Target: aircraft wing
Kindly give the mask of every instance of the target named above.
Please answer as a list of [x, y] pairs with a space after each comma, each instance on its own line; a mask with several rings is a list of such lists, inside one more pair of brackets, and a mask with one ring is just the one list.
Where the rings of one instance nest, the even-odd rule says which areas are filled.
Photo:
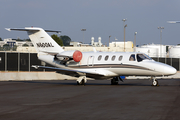
[[36, 69], [40, 68], [44, 69], [48, 69], [56, 71], [58, 73], [67, 75], [75, 77], [85, 76], [91, 78], [101, 78], [105, 76], [103, 74], [93, 73], [81, 71], [68, 69], [58, 68], [52, 67], [42, 66], [34, 65], [31, 67], [34, 67]]

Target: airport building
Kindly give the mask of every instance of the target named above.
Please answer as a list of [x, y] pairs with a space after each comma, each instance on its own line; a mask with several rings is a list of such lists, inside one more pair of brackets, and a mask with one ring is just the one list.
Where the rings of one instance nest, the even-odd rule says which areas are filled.
[[179, 45], [173, 46], [175, 45], [167, 45], [153, 44], [153, 43], [151, 44], [143, 45], [135, 48], [136, 53], [137, 52], [141, 52], [146, 54], [151, 57], [171, 58], [180, 58], [180, 47]]
[[3, 47], [3, 45], [7, 44], [11, 47], [15, 46], [15, 45], [19, 47], [21, 47], [26, 44], [28, 46], [33, 46], [32, 42], [30, 41], [20, 41], [14, 40], [11, 38], [6, 38], [8, 39], [4, 39], [4, 41], [0, 41], [0, 46]]
[[165, 45], [155, 44], [152, 43], [152, 44], [143, 45], [139, 47], [136, 47], [135, 51], [137, 52], [141, 52], [146, 54], [151, 57], [169, 57], [167, 56], [168, 50], [169, 45]]
[[[97, 43], [96, 41], [95, 43], [95, 38], [93, 37], [92, 36], [90, 44], [84, 44], [80, 42], [70, 42], [70, 46], [63, 46], [63, 48], [65, 51], [69, 51], [78, 50], [83, 52], [87, 52], [96, 50], [96, 51], [115, 52], [124, 52], [124, 48], [125, 46], [125, 52], [141, 52], [146, 54], [151, 57], [159, 57], [166, 58], [164, 57], [171, 58], [180, 58], [180, 46], [165, 45], [155, 44], [148, 44], [144, 45], [134, 48], [133, 43], [132, 41], [126, 41], [124, 46], [124, 43], [123, 41], [114, 41], [110, 43], [109, 42], [109, 46], [103, 45], [103, 43], [101, 41], [101, 37], [98, 37]], [[16, 46], [16, 50], [17, 52], [30, 53], [36, 53], [36, 51], [31, 41], [17, 41], [10, 38], [6, 38], [8, 39], [4, 39], [4, 41], [0, 41], [1, 52], [2, 51], [8, 51], [8, 49], [4, 48], [2, 47], [7, 44], [12, 48], [15, 46]], [[9, 49], [10, 51], [14, 51], [13, 50]]]
[[[98, 37], [98, 42], [95, 42], [95, 40], [93, 36], [91, 39], [91, 43], [89, 44], [85, 44], [78, 42], [70, 42], [70, 46], [63, 46], [63, 48], [65, 51], [78, 50], [83, 52], [94, 51], [95, 48], [97, 50], [95, 51], [99, 51], [114, 52], [123, 52], [124, 50], [124, 42], [115, 42], [109, 43], [109, 47], [104, 45], [103, 44], [101, 41], [101, 37]], [[17, 41], [10, 38], [6, 38], [8, 39], [4, 39], [4, 41], [0, 41], [0, 46], [2, 47], [6, 44], [8, 44], [12, 49], [15, 45], [17, 47], [16, 50], [17, 52], [32, 53], [36, 53], [36, 51], [31, 41]], [[133, 42], [129, 41], [128, 41], [126, 42], [125, 43], [125, 51], [128, 52], [133, 52]], [[6, 49], [1, 49], [4, 51], [8, 51], [8, 49], [4, 48]], [[25, 45], [27, 46], [24, 46]]]
[[171, 46], [169, 49], [169, 57], [172, 58], [180, 58], [180, 46], [178, 45], [176, 46]]
[[[151, 57], [159, 57], [176, 58], [180, 58], [180, 46], [165, 45], [155, 44], [148, 44], [144, 45], [134, 48], [133, 43], [132, 41], [126, 41], [124, 46], [124, 43], [123, 41], [114, 41], [110, 43], [109, 42], [109, 46], [103, 45], [103, 43], [101, 41], [101, 37], [98, 37], [98, 39], [96, 43], [94, 36], [93, 38], [92, 36], [90, 44], [84, 44], [80, 42], [70, 42], [70, 46], [63, 46], [63, 49], [66, 51], [78, 50], [83, 52], [87, 52], [96, 50], [97, 51], [116, 52], [124, 52], [124, 48], [125, 46], [125, 52], [141, 52], [146, 54]], [[0, 41], [0, 47], [2, 48], [1, 51], [9, 51], [5, 48], [2, 47], [6, 44], [8, 44], [12, 49], [15, 45], [16, 46], [16, 50], [17, 52], [32, 53], [36, 53], [36, 51], [31, 41], [17, 41], [10, 38], [6, 38], [8, 39], [4, 39], [4, 41]], [[9, 50], [13, 51], [10, 49], [9, 49]]]

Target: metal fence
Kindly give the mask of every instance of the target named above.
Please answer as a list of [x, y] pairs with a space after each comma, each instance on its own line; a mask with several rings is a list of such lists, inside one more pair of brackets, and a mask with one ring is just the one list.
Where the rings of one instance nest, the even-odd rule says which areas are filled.
[[12, 52], [0, 52], [0, 71], [38, 71], [30, 66], [35, 65], [41, 65], [41, 61], [37, 59], [37, 53], [28, 53]]
[[[6, 52], [0, 52], [0, 71], [45, 71], [42, 69], [38, 69], [38, 70], [30, 66], [35, 65], [40, 65], [45, 66], [43, 65], [50, 66], [52, 65], [46, 64], [43, 62], [39, 60], [38, 61], [37, 54], [38, 53], [29, 53], [13, 52], [8, 52], [4, 51]], [[179, 71], [180, 69], [180, 58], [152, 58], [156, 61], [160, 61], [159, 62], [165, 63], [174, 67]]]

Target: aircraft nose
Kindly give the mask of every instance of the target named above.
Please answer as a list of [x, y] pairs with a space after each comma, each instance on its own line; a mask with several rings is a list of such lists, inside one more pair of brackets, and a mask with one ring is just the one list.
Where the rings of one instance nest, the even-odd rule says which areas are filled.
[[166, 76], [167, 75], [172, 75], [176, 74], [177, 70], [173, 67], [171, 66], [164, 66], [164, 70], [163, 70]]

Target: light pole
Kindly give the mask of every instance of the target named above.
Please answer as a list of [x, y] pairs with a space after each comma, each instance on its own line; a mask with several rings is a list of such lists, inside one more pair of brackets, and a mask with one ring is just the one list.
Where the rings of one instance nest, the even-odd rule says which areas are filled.
[[122, 19], [123, 23], [124, 31], [124, 53], [125, 51], [125, 28], [127, 27], [127, 23], [125, 26], [125, 21], [127, 21], [127, 17], [126, 19]]
[[[83, 33], [83, 44], [84, 42], [84, 32]], [[81, 31], [85, 31], [87, 30], [85, 29], [81, 29]]]
[[127, 27], [127, 23], [124, 27], [124, 53], [125, 51], [125, 28]]
[[135, 32], [134, 35], [134, 52], [136, 52], [136, 38], [137, 32]]
[[109, 48], [110, 46], [110, 40], [111, 34], [109, 37]]
[[160, 57], [162, 57], [162, 29], [164, 29], [164, 27], [158, 27], [159, 30], [160, 28]]
[[127, 21], [127, 17], [126, 19], [122, 19], [123, 23], [123, 27], [125, 25], [125, 21]]

